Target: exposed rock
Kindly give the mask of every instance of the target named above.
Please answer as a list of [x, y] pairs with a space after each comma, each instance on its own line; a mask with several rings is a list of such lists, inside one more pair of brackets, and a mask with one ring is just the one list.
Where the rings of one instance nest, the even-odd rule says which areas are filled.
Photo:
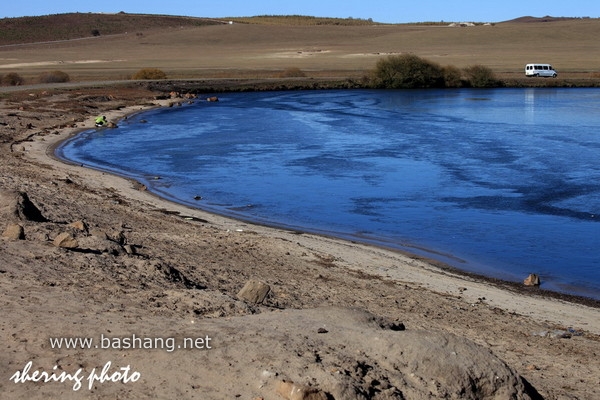
[[15, 224], [11, 224], [6, 227], [6, 228], [2, 234], [2, 237], [11, 240], [23, 240], [25, 237], [24, 233], [24, 229], [21, 225]]
[[211, 102], [218, 102], [219, 100], [217, 96], [211, 96], [213, 97], [208, 97], [206, 100], [206, 101]]
[[64, 233], [61, 233], [54, 239], [53, 244], [57, 247], [72, 249], [76, 248], [79, 246], [78, 242], [71, 234], [67, 232], [62, 232]]
[[524, 285], [527, 286], [539, 286], [540, 284], [540, 279], [538, 275], [534, 274], [530, 274], [524, 281]]
[[80, 220], [78, 220], [68, 225], [71, 227], [78, 230], [83, 232], [87, 232], [88, 231], [88, 227], [86, 223], [84, 221]]
[[244, 300], [249, 302], [258, 304], [262, 303], [268, 294], [270, 290], [270, 286], [260, 281], [254, 279], [247, 282], [243, 288], [238, 292], [237, 296], [240, 300]]
[[31, 201], [28, 196], [26, 192], [20, 192], [16, 195], [15, 202], [13, 208], [13, 212], [16, 217], [22, 220], [26, 220], [36, 222], [47, 222], [48, 220], [43, 216], [41, 212]]
[[277, 384], [276, 392], [285, 399], [290, 400], [327, 400], [327, 395], [320, 390], [307, 386], [297, 385], [292, 382], [282, 381]]

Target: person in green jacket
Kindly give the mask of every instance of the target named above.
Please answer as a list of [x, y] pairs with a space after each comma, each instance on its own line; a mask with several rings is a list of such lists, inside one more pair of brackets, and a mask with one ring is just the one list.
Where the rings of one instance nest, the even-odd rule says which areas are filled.
[[98, 127], [103, 126], [107, 124], [107, 120], [105, 116], [98, 116], [95, 120], [95, 125]]

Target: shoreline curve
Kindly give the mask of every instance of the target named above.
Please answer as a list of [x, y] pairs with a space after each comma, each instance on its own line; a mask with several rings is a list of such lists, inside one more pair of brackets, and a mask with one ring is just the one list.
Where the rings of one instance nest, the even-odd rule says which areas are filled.
[[[345, 267], [354, 270], [361, 270], [387, 279], [419, 285], [425, 289], [436, 293], [459, 294], [468, 302], [484, 298], [490, 307], [498, 307], [510, 312], [529, 316], [539, 321], [550, 321], [562, 325], [577, 324], [596, 334], [600, 334], [600, 302], [590, 298], [559, 293], [537, 288], [529, 288], [517, 283], [509, 282], [462, 271], [443, 263], [397, 250], [320, 235], [280, 229], [241, 221], [170, 201], [147, 191], [139, 191], [134, 180], [121, 176], [66, 163], [54, 155], [54, 150], [65, 140], [85, 130], [93, 129], [93, 119], [89, 118], [82, 127], [63, 129], [49, 141], [34, 142], [27, 156], [33, 160], [51, 164], [54, 168], [67, 174], [73, 170], [102, 187], [115, 189], [123, 196], [151, 208], [163, 210], [167, 213], [177, 215], [183, 219], [207, 221], [223, 230], [251, 230], [265, 236], [298, 242], [311, 249], [324, 250], [340, 258], [351, 259]], [[128, 107], [106, 113], [108, 119], [117, 121], [137, 113], [168, 105], [169, 101], [160, 99], [151, 106], [145, 105]], [[365, 260], [372, 256], [385, 260], [384, 265], [377, 267], [367, 267]], [[403, 268], [393, 268], [399, 264]]]

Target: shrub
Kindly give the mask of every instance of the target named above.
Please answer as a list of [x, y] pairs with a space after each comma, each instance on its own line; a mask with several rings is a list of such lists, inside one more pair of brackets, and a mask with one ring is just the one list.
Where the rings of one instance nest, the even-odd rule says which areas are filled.
[[154, 68], [144, 68], [135, 73], [132, 77], [132, 79], [137, 80], [154, 80], [165, 79], [168, 77], [162, 70]]
[[69, 82], [70, 78], [68, 74], [62, 71], [58, 71], [45, 72], [40, 75], [38, 79], [40, 83], [60, 83]]
[[291, 68], [287, 68], [279, 74], [279, 77], [283, 78], [292, 77], [306, 77], [306, 74], [300, 69], [296, 67], [289, 67]]
[[477, 88], [495, 87], [499, 85], [499, 80], [495, 76], [491, 69], [485, 66], [479, 65], [476, 65], [465, 68], [464, 71], [470, 86]]
[[18, 86], [23, 84], [24, 80], [19, 74], [15, 73], [8, 73], [0, 78], [0, 81], [2, 85], [11, 86]]
[[443, 67], [443, 74], [445, 86], [451, 88], [461, 87], [463, 84], [462, 77], [462, 73], [460, 69], [452, 65]]
[[373, 86], [380, 88], [389, 88], [393, 89], [408, 88], [421, 88], [442, 87], [444, 83], [443, 69], [438, 65], [415, 55], [407, 54], [406, 55], [390, 56], [377, 62], [373, 76]]

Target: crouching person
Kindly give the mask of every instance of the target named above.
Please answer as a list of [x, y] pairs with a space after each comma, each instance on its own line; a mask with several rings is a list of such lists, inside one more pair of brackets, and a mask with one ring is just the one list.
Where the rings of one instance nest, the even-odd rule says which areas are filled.
[[98, 127], [105, 126], [108, 122], [105, 116], [98, 116], [95, 120], [95, 126]]

